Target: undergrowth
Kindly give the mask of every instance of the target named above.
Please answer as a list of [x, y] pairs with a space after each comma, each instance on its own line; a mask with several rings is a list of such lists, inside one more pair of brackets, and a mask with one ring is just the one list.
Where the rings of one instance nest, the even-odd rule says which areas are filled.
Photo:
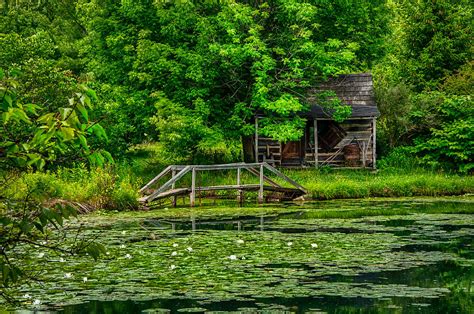
[[[86, 169], [82, 164], [71, 168], [61, 168], [47, 172], [23, 173], [8, 189], [8, 193], [15, 195], [19, 200], [26, 192], [39, 199], [64, 199], [80, 203], [91, 209], [122, 210], [138, 209], [139, 189], [168, 165], [176, 162], [164, 159], [157, 144], [139, 146], [129, 152], [127, 158], [111, 166], [102, 168]], [[307, 189], [309, 198], [320, 200], [377, 197], [434, 196], [459, 195], [474, 193], [474, 180], [473, 176], [449, 173], [423, 168], [418, 163], [398, 154], [389, 157], [379, 163], [382, 168], [377, 171], [363, 170], [335, 170], [327, 168], [283, 169], [284, 173]], [[198, 173], [196, 185], [200, 186], [230, 184], [236, 184], [236, 170]], [[258, 183], [258, 178], [248, 172], [244, 171], [241, 179], [243, 184]], [[190, 186], [191, 178], [189, 174], [181, 179], [178, 186]], [[221, 196], [234, 196], [236, 191], [225, 191], [217, 194]], [[248, 198], [255, 198], [255, 193], [246, 193]], [[278, 178], [271, 177], [276, 181], [289, 186]]]

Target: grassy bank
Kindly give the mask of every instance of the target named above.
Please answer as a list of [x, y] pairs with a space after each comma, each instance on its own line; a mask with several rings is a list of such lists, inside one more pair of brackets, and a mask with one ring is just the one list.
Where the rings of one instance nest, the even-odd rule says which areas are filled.
[[[79, 166], [69, 169], [60, 169], [44, 173], [24, 173], [18, 176], [7, 188], [8, 193], [20, 198], [26, 195], [41, 199], [64, 199], [78, 202], [91, 209], [129, 210], [138, 208], [138, 189], [173, 161], [163, 160], [158, 145], [148, 145], [130, 151], [127, 161], [120, 161], [110, 167], [87, 170]], [[378, 171], [361, 170], [301, 169], [283, 169], [282, 171], [307, 189], [309, 198], [321, 200], [334, 199], [379, 197], [442, 196], [474, 193], [474, 177], [449, 173], [432, 171], [417, 167], [400, 167], [386, 166]], [[206, 172], [198, 174], [197, 185], [235, 184], [236, 176], [235, 171], [222, 171], [218, 172]], [[258, 179], [244, 171], [242, 179], [243, 183], [257, 183]], [[190, 176], [182, 178], [182, 186], [190, 184]], [[255, 198], [253, 194], [248, 194], [249, 199]]]

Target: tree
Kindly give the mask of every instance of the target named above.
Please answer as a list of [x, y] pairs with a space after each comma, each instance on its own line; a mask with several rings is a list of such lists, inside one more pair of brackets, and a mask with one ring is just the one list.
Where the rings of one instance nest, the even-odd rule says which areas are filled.
[[283, 1], [257, 2], [239, 1], [192, 3], [149, 1], [82, 1], [79, 7], [84, 14], [82, 21], [89, 32], [83, 43], [87, 46], [89, 70], [95, 73], [100, 81], [117, 86], [122, 86], [128, 91], [141, 92], [143, 103], [136, 111], [125, 109], [129, 104], [123, 103], [118, 111], [134, 120], [139, 116], [143, 122], [134, 135], [140, 138], [139, 132], [150, 129], [149, 116], [154, 103], [157, 110], [154, 120], [161, 140], [182, 158], [205, 155], [208, 161], [221, 159], [225, 160], [239, 158], [240, 137], [253, 133], [252, 118], [257, 113], [263, 113], [267, 117], [261, 121], [261, 133], [282, 140], [295, 139], [301, 135], [304, 122], [296, 113], [307, 109], [306, 93], [309, 87], [333, 75], [367, 69], [379, 56], [382, 50], [381, 39], [386, 30], [384, 1], [321, 1], [315, 2]]

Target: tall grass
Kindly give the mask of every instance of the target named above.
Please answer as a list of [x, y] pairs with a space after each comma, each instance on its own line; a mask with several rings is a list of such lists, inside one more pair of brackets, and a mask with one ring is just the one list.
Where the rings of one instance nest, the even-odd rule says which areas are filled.
[[[38, 199], [64, 199], [84, 204], [92, 209], [127, 210], [139, 208], [138, 200], [139, 194], [137, 190], [167, 166], [174, 163], [172, 160], [166, 160], [160, 152], [160, 145], [140, 145], [129, 152], [128, 158], [108, 167], [89, 170], [82, 166], [41, 173], [23, 173], [15, 183], [8, 187], [8, 192], [20, 198], [27, 193]], [[380, 164], [384, 167], [377, 172], [366, 170], [334, 170], [326, 168], [318, 169], [311, 168], [303, 169], [281, 169], [284, 173], [308, 189], [308, 198], [320, 200], [354, 198], [382, 197], [431, 196], [462, 195], [474, 192], [474, 177], [449, 173], [445, 173], [425, 169], [414, 163], [405, 161], [398, 156]], [[197, 178], [197, 186], [236, 184], [236, 170], [199, 172]], [[241, 179], [243, 184], [258, 183], [259, 178], [243, 170]], [[190, 186], [192, 176], [188, 175], [181, 179], [177, 187]], [[220, 196], [235, 196], [235, 191], [218, 192]], [[271, 178], [287, 186], [289, 185], [278, 178]], [[253, 193], [247, 193], [248, 197], [253, 197]], [[398, 169], [397, 165], [405, 165]], [[165, 178], [161, 183], [169, 178]]]

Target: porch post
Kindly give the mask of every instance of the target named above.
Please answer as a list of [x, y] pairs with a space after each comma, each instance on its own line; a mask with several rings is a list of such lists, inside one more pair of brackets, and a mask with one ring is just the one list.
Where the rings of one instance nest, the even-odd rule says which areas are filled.
[[314, 151], [315, 167], [318, 168], [318, 136], [317, 129], [318, 125], [316, 117], [314, 120]]
[[258, 116], [255, 116], [255, 162], [258, 163]]
[[376, 169], [376, 119], [375, 116], [372, 120], [372, 155], [373, 165], [373, 169]]

